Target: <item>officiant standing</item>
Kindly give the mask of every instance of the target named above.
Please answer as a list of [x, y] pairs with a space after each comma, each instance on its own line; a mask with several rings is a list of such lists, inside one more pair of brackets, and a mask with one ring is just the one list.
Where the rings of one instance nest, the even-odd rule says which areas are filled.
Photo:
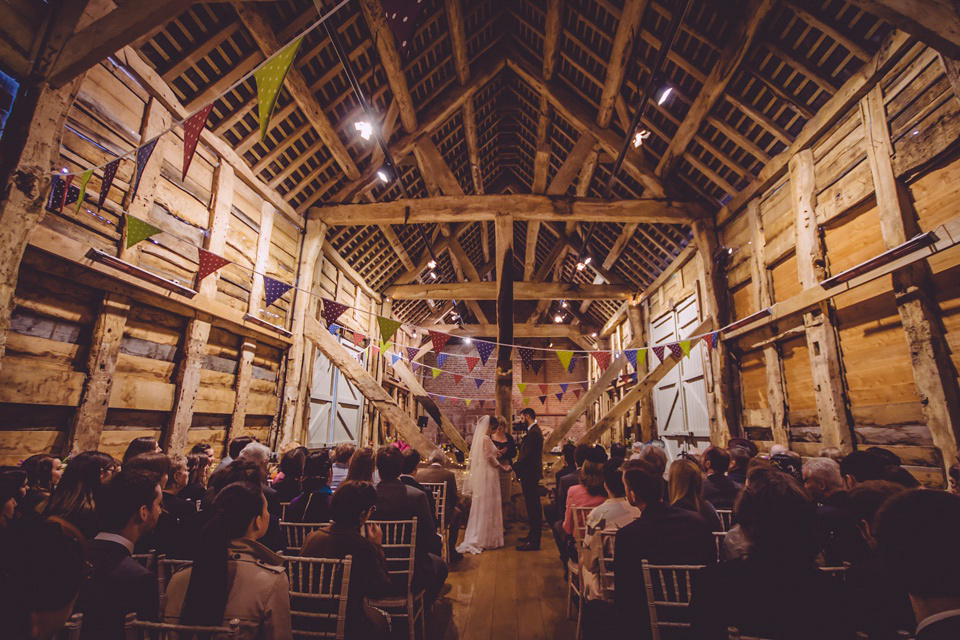
[[520, 551], [537, 551], [540, 547], [542, 528], [542, 513], [539, 486], [542, 475], [543, 436], [536, 419], [536, 411], [525, 407], [521, 412], [521, 420], [526, 427], [526, 434], [521, 443], [517, 459], [513, 464], [513, 469], [520, 481], [526, 509], [529, 528], [526, 538], [520, 538], [521, 544], [516, 547]]

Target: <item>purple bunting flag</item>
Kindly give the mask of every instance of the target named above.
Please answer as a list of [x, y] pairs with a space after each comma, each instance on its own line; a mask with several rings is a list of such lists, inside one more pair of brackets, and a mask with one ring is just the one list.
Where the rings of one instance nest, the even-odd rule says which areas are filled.
[[474, 379], [477, 389], [480, 389], [483, 385], [485, 381], [480, 378], [476, 378]]
[[347, 306], [329, 299], [323, 298], [323, 310], [321, 316], [327, 325], [334, 323], [348, 308]]
[[484, 366], [487, 362], [494, 349], [495, 343], [484, 341], [475, 341], [476, 347]]
[[406, 347], [407, 354], [410, 361], [413, 361], [416, 357], [419, 351], [418, 347]]
[[665, 348], [662, 344], [658, 346], [653, 346], [653, 350], [656, 355], [661, 362], [664, 362]]
[[106, 165], [104, 172], [98, 204], [98, 210], [102, 208], [105, 202], [112, 184], [116, 175], [120, 162], [120, 158], [118, 158]]
[[547, 397], [548, 396], [539, 396], [538, 398], [541, 404], [541, 405], [545, 405], [545, 404]]
[[137, 150], [136, 157], [136, 168], [132, 194], [135, 196], [137, 192], [142, 176], [144, 170], [157, 144], [159, 137], [155, 137]]
[[263, 278], [266, 298], [265, 301], [265, 306], [268, 307], [281, 297], [288, 291], [293, 288], [293, 286], [264, 275]]
[[559, 385], [563, 393], [566, 393], [568, 389], [568, 383], [560, 383]]
[[412, 38], [416, 26], [417, 20], [423, 5], [421, 0], [380, 0], [388, 24], [395, 37], [399, 49], [404, 49]]
[[678, 360], [682, 358], [684, 353], [679, 343], [671, 343], [667, 345], [674, 358]]
[[534, 350], [530, 348], [523, 347], [519, 347], [518, 350], [524, 369], [532, 366], [534, 361]]
[[562, 392], [560, 393], [556, 393], [555, 396], [557, 397], [558, 401], [562, 401], [562, 399], [564, 394]]

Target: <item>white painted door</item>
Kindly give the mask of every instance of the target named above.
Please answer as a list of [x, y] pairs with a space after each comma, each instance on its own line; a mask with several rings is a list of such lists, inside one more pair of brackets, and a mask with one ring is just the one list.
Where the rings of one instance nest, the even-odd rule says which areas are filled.
[[[311, 448], [327, 447], [343, 442], [359, 443], [362, 420], [363, 397], [353, 384], [324, 356], [318, 352], [314, 364], [310, 403], [310, 414], [307, 446]], [[341, 346], [354, 356], [360, 352], [352, 343], [341, 341]]]
[[[696, 448], [702, 449], [709, 444], [709, 417], [707, 411], [704, 371], [705, 346], [701, 341], [691, 351], [689, 357], [685, 357], [656, 386], [653, 393], [654, 411], [657, 421], [659, 437], [665, 441], [670, 459], [674, 460], [680, 452]], [[651, 327], [651, 346], [663, 345], [687, 338], [699, 324], [700, 318], [698, 299], [695, 294], [677, 304], [675, 309], [653, 320]], [[651, 350], [647, 355], [651, 370], [660, 362]], [[664, 357], [670, 357], [668, 349]]]

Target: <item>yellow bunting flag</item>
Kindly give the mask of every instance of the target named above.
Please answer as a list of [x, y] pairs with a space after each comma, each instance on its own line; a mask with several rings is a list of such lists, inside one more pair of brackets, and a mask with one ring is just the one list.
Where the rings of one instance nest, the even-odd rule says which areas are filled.
[[125, 215], [127, 236], [126, 247], [128, 248], [152, 236], [162, 232], [162, 230], [142, 220], [127, 213]]
[[440, 375], [441, 371], [440, 369], [435, 368], [431, 368], [432, 378], [435, 379]]
[[259, 123], [261, 142], [265, 139], [270, 119], [275, 108], [280, 91], [286, 76], [295, 58], [302, 41], [302, 36], [288, 44], [276, 54], [264, 65], [254, 73], [257, 86]]
[[381, 340], [380, 339], [379, 344], [381, 352], [387, 352], [392, 345], [393, 344], [389, 341]]
[[562, 365], [565, 370], [569, 369], [569, 365], [571, 360], [573, 356], [573, 352], [566, 350], [558, 350], [556, 353]]
[[79, 213], [84, 201], [86, 188], [89, 181], [93, 175], [94, 171], [91, 169], [83, 172], [81, 175], [81, 179], [79, 189], [79, 194], [76, 212]]
[[518, 388], [521, 394], [524, 392], [527, 387], [527, 383], [518, 383]]
[[689, 356], [691, 349], [691, 341], [689, 340], [679, 341], [680, 348], [685, 356]]

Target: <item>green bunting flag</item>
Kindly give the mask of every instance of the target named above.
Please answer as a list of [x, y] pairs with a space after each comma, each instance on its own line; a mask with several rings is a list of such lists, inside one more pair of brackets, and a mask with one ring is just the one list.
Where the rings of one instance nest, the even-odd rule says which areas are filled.
[[392, 345], [391, 341], [385, 340], [380, 340], [379, 343], [381, 352], [387, 352]]
[[525, 405], [529, 405], [530, 401], [530, 397], [525, 397], [527, 396], [523, 397], [523, 404]]
[[568, 369], [571, 360], [573, 356], [573, 352], [565, 350], [558, 350], [556, 353], [564, 369]]
[[271, 59], [254, 73], [257, 86], [259, 123], [261, 142], [265, 140], [269, 122], [277, 102], [281, 87], [298, 51], [303, 38], [301, 37], [288, 44]]
[[679, 345], [685, 356], [689, 356], [691, 349], [691, 340], [683, 340], [685, 341], [680, 341]]
[[400, 327], [402, 323], [398, 321], [383, 317], [377, 315], [377, 320], [381, 335], [381, 339], [384, 341], [390, 341]]
[[638, 365], [636, 369], [638, 372], [646, 366], [647, 349], [638, 349], [637, 359]]
[[126, 247], [128, 248], [152, 236], [162, 232], [162, 230], [126, 212], [125, 216], [126, 222], [127, 236]]
[[521, 394], [524, 392], [527, 387], [527, 383], [518, 383], [518, 388]]
[[83, 172], [81, 175], [81, 179], [79, 189], [80, 194], [78, 198], [76, 212], [79, 213], [84, 201], [86, 188], [89, 181], [93, 175], [94, 171], [91, 169]]

